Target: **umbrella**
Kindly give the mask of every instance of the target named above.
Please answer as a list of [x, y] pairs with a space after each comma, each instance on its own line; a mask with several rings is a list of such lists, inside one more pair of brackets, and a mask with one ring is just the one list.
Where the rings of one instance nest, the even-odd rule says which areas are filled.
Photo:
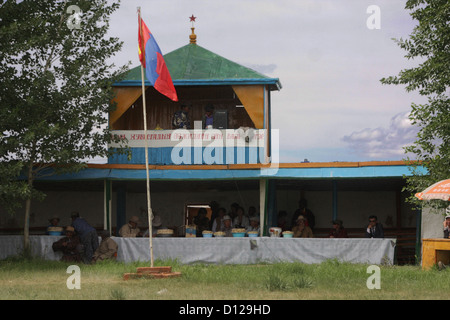
[[450, 179], [446, 179], [438, 182], [432, 185], [427, 188], [422, 192], [416, 193], [415, 196], [420, 200], [431, 200], [435, 199], [438, 200], [450, 201]]

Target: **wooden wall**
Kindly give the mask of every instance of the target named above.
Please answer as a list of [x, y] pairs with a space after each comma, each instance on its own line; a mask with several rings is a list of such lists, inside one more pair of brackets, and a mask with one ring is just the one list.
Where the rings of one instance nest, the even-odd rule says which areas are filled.
[[[194, 125], [194, 121], [200, 121], [203, 119], [204, 109], [207, 104], [212, 104], [216, 110], [228, 110], [228, 129], [236, 129], [240, 127], [255, 127], [244, 107], [235, 107], [241, 103], [230, 86], [200, 87], [184, 86], [186, 87], [176, 87], [177, 91], [179, 102], [174, 102], [164, 96], [151, 87], [146, 88], [147, 122], [148, 130], [154, 130], [158, 125], [163, 129], [172, 130], [171, 120], [173, 115], [184, 103], [192, 105], [190, 115], [192, 130]], [[142, 118], [143, 114], [142, 107], [142, 96], [111, 126], [112, 130], [143, 130], [143, 123]]]

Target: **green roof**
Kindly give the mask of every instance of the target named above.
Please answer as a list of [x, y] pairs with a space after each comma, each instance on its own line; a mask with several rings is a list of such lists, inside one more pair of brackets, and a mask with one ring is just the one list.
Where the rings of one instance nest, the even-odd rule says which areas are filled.
[[[196, 44], [189, 44], [164, 55], [164, 59], [171, 75], [174, 85], [216, 85], [249, 84], [266, 84], [270, 85], [272, 89], [280, 89], [281, 85], [278, 78], [270, 78], [251, 69], [238, 64], [212, 52]], [[130, 70], [124, 79], [115, 85], [129, 85], [127, 86], [141, 85], [141, 74], [140, 65]]]

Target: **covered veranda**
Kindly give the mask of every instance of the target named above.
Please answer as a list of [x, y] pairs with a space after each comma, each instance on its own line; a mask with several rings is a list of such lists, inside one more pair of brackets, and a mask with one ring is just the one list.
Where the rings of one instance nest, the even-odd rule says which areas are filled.
[[[403, 175], [409, 174], [408, 168], [401, 162], [369, 162], [365, 163], [316, 163], [282, 164], [276, 169], [267, 169], [262, 165], [184, 166], [150, 166], [152, 209], [161, 216], [165, 226], [174, 230], [174, 238], [184, 237], [182, 226], [188, 222], [186, 209], [188, 205], [207, 205], [214, 201], [229, 211], [231, 203], [238, 203], [246, 210], [251, 206], [257, 207], [262, 227], [260, 237], [268, 237], [268, 227], [277, 226], [277, 213], [286, 210], [291, 217], [297, 208], [299, 199], [304, 198], [316, 217], [315, 238], [326, 239], [331, 228], [331, 220], [342, 219], [349, 233], [349, 238], [363, 239], [368, 215], [376, 214], [385, 227], [386, 238], [396, 240], [395, 263], [413, 263], [420, 247], [420, 212], [415, 212], [405, 204], [403, 190], [404, 182]], [[68, 225], [71, 211], [79, 211], [99, 230], [110, 230], [114, 236], [118, 228], [125, 224], [130, 216], [139, 215], [142, 221], [141, 228], [146, 229], [145, 168], [141, 165], [126, 165], [100, 164], [91, 166], [75, 175], [53, 176], [40, 180], [36, 186], [48, 194], [46, 201], [33, 203], [31, 234], [43, 236], [48, 217], [55, 214], [61, 216], [61, 225]], [[14, 227], [2, 224], [2, 234], [16, 234], [22, 232], [19, 223]], [[157, 239], [162, 242], [168, 239]]]

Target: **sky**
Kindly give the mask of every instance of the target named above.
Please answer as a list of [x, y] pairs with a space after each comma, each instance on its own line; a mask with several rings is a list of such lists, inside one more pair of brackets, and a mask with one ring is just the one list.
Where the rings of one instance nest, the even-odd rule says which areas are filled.
[[[109, 35], [121, 38], [124, 43], [123, 50], [114, 57], [114, 64], [119, 65], [131, 62], [131, 68], [139, 65], [137, 50], [137, 8], [141, 6], [141, 14], [164, 55], [189, 43], [191, 25], [189, 17], [193, 15], [197, 18], [194, 25], [198, 45], [230, 60], [274, 78], [279, 78], [282, 86], [281, 91], [272, 91], [271, 100], [272, 129], [279, 129], [279, 162], [302, 162], [306, 159], [311, 162], [401, 160], [405, 158], [403, 147], [414, 142], [418, 129], [411, 124], [407, 117], [413, 103], [422, 104], [427, 100], [415, 92], [407, 92], [403, 86], [384, 85], [379, 81], [384, 77], [395, 76], [402, 70], [418, 65], [421, 61], [410, 61], [405, 58], [406, 52], [397, 45], [393, 39], [408, 38], [416, 23], [405, 8], [405, 0], [228, 0], [122, 0], [120, 9], [112, 15]], [[378, 6], [379, 11], [373, 11], [372, 5]]]

